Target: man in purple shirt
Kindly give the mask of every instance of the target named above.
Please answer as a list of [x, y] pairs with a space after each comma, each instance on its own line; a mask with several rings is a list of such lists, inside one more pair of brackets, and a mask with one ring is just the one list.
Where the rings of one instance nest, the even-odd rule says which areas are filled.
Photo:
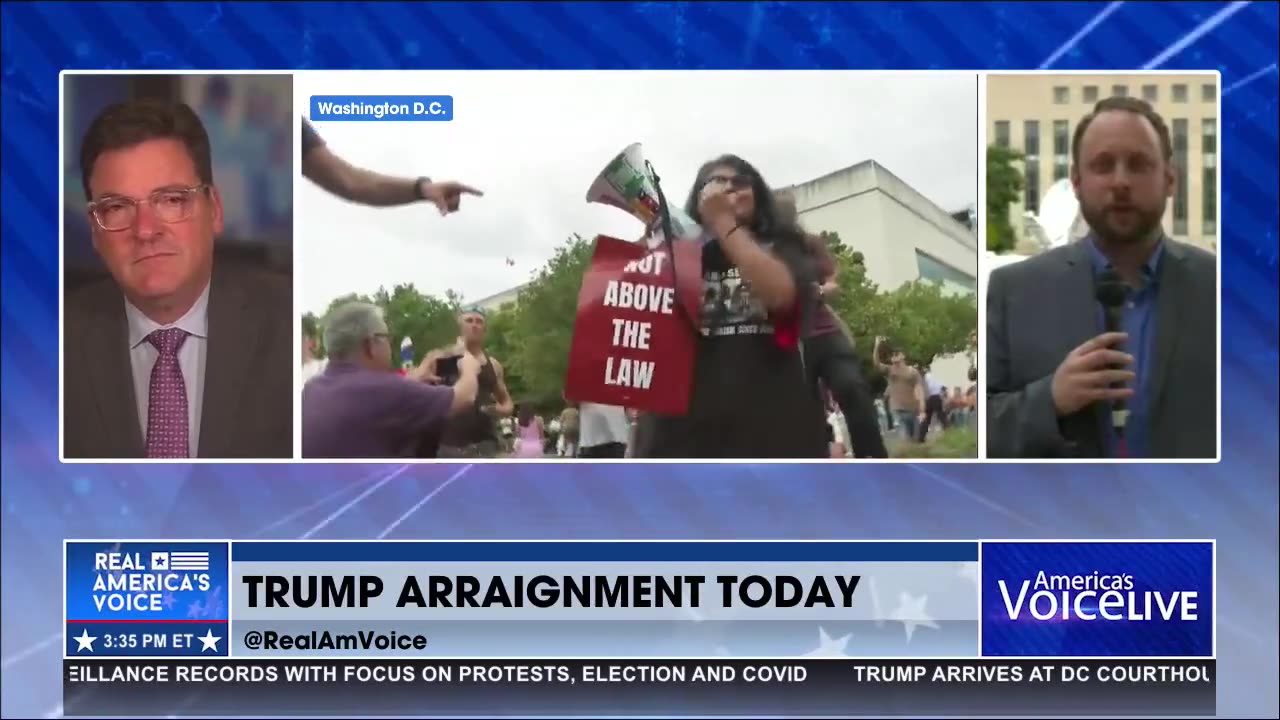
[[378, 306], [353, 301], [334, 310], [325, 323], [324, 340], [329, 359], [326, 369], [305, 385], [302, 396], [302, 456], [308, 458], [358, 458], [381, 459], [417, 456], [425, 438], [442, 433], [448, 418], [474, 405], [478, 386], [479, 362], [466, 354], [459, 361], [459, 379], [450, 387], [425, 384], [425, 366], [420, 366], [402, 377], [391, 369], [392, 352], [387, 327]]

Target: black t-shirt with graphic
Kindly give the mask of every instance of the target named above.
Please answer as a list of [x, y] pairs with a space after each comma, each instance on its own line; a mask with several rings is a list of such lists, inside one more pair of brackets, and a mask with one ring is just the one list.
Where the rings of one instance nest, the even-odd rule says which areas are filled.
[[[644, 415], [636, 432], [635, 456], [658, 458], [820, 458], [830, 455], [826, 444], [825, 417], [815, 389], [805, 378], [801, 354], [796, 347], [783, 349], [775, 338], [775, 328], [762, 305], [716, 241], [704, 245], [701, 320], [701, 335], [697, 344], [692, 395], [687, 415], [677, 417]], [[764, 245], [790, 269], [798, 292], [798, 308], [813, 304], [814, 265], [799, 241]]]

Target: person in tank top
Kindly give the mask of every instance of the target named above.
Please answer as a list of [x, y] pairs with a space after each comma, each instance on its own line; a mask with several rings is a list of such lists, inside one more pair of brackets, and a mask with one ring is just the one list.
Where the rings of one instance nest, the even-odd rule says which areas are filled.
[[502, 446], [497, 419], [511, 416], [514, 411], [514, 404], [505, 383], [502, 364], [485, 351], [486, 317], [481, 308], [468, 308], [458, 315], [459, 336], [454, 346], [432, 351], [425, 362], [429, 373], [428, 381], [449, 385], [457, 375], [458, 359], [465, 354], [474, 357], [480, 364], [478, 379], [479, 387], [473, 407], [451, 417], [439, 440], [438, 458], [489, 458], [499, 456]]

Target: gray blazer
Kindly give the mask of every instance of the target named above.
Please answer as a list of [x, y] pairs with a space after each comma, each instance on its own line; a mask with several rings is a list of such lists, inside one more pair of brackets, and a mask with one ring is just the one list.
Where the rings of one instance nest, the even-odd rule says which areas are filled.
[[[1070, 351], [1101, 331], [1089, 248], [1081, 241], [993, 271], [987, 283], [986, 378], [987, 453], [992, 458], [1103, 458], [1108, 415], [1100, 403], [1059, 420], [1053, 405], [1050, 387], [1054, 371]], [[1150, 454], [1152, 459], [1214, 458], [1217, 450], [1217, 266], [1215, 256], [1198, 248], [1166, 238], [1159, 271], [1154, 352], [1150, 390]]]
[[[208, 300], [208, 337], [198, 457], [233, 459], [290, 458], [293, 454], [293, 371], [297, 354], [293, 349], [292, 291], [290, 277], [216, 262]], [[69, 295], [64, 307], [64, 457], [71, 459], [144, 458], [144, 440], [135, 400], [128, 344], [128, 329], [123, 294], [109, 278]]]

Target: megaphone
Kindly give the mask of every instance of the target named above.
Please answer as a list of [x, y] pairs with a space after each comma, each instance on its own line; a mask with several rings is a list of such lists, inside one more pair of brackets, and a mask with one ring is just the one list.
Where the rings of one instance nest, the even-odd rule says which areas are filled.
[[[663, 224], [663, 196], [660, 191], [660, 183], [650, 164], [644, 159], [641, 143], [633, 143], [613, 158], [597, 176], [587, 192], [586, 201], [607, 205], [621, 209], [641, 221], [645, 229], [644, 240], [651, 245], [660, 244], [666, 240]], [[678, 207], [666, 202], [667, 214], [670, 220], [672, 240], [701, 240], [705, 234], [702, 228]]]

